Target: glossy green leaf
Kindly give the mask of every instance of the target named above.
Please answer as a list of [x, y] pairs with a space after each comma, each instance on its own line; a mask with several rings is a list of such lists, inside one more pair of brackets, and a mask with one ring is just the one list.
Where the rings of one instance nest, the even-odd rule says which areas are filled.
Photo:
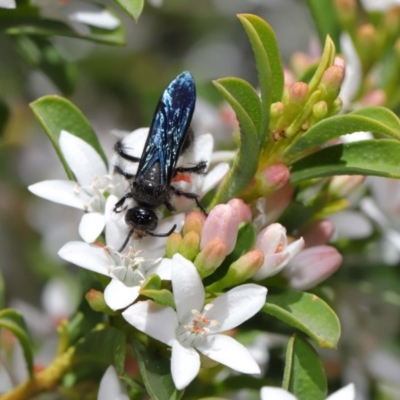
[[141, 14], [143, 10], [144, 6], [144, 0], [114, 0], [115, 3], [119, 6], [132, 18], [136, 21], [137, 21]]
[[327, 382], [322, 363], [313, 347], [307, 341], [295, 334], [289, 342], [287, 348], [283, 386], [287, 390], [294, 394], [298, 400], [325, 400], [327, 392]]
[[151, 352], [141, 344], [137, 342], [132, 342], [143, 381], [148, 393], [152, 400], [177, 400], [181, 398], [183, 391], [179, 391], [175, 388], [170, 371], [170, 360], [160, 356]]
[[67, 25], [61, 22], [57, 21], [38, 18], [6, 18], [1, 20], [0, 30], [6, 34], [11, 35], [19, 35], [24, 34], [28, 35], [51, 36], [63, 36], [72, 37], [112, 45], [124, 45], [126, 40], [125, 35], [125, 31], [122, 22], [115, 30], [110, 30], [102, 29], [91, 26], [89, 28], [91, 32], [87, 35], [81, 35], [76, 32]]
[[321, 347], [335, 348], [339, 339], [341, 330], [338, 318], [332, 309], [321, 299], [315, 295], [290, 289], [285, 289], [275, 293], [268, 293], [267, 302], [263, 308], [263, 311], [302, 331], [308, 335], [315, 343]]
[[327, 35], [329, 35], [333, 40], [338, 50], [339, 49], [341, 28], [336, 15], [336, 12], [333, 0], [307, 0], [308, 5], [314, 20], [320, 40], [321, 44], [323, 44]]
[[21, 314], [16, 311], [12, 309], [4, 309], [0, 311], [0, 328], [4, 328], [10, 331], [18, 340], [23, 350], [24, 357], [26, 362], [29, 375], [32, 379], [33, 375], [33, 344], [30, 337], [24, 320]]
[[74, 179], [72, 173], [61, 152], [59, 145], [59, 137], [62, 130], [65, 130], [72, 134], [77, 136], [85, 141], [93, 147], [99, 154], [107, 165], [107, 159], [102, 149], [99, 141], [95, 133], [87, 120], [80, 110], [65, 98], [49, 95], [51, 96], [45, 96], [31, 103], [30, 106], [35, 116], [48, 136], [54, 147], [67, 173], [69, 179]]
[[242, 24], [248, 36], [255, 56], [260, 88], [262, 103], [262, 119], [261, 130], [259, 133], [259, 138], [260, 146], [262, 146], [267, 136], [269, 123], [269, 112], [271, 103], [279, 101], [282, 99], [284, 80], [281, 58], [276, 37], [274, 32], [270, 26], [264, 20], [257, 16], [249, 14], [239, 14], [238, 17]]
[[370, 175], [387, 177], [392, 178], [400, 178], [399, 162], [400, 156], [400, 143], [394, 140], [384, 139], [378, 140], [369, 140], [349, 143], [328, 147], [310, 155], [298, 161], [292, 165], [291, 174], [291, 182], [296, 183], [304, 180], [337, 175]]
[[320, 60], [319, 64], [313, 77], [309, 83], [309, 90], [310, 96], [316, 90], [326, 69], [333, 65], [335, 54], [335, 46], [331, 38], [327, 35], [325, 42], [323, 53]]
[[67, 95], [71, 94], [74, 90], [77, 72], [76, 66], [72, 63], [66, 61], [50, 41], [45, 38], [25, 35], [17, 35], [14, 40], [15, 46], [20, 55], [31, 68], [37, 68], [43, 71], [60, 90], [62, 92]]
[[118, 373], [122, 373], [124, 370], [125, 352], [125, 335], [123, 332], [112, 327], [105, 327], [107, 328], [92, 331], [79, 341], [74, 352], [73, 361], [74, 368], [83, 368], [87, 370], [98, 370], [103, 371], [110, 365], [114, 365], [118, 372]]
[[10, 111], [7, 105], [4, 101], [4, 100], [0, 98], [0, 137], [4, 132], [10, 117]]
[[261, 125], [261, 102], [257, 94], [252, 86], [244, 80], [237, 78], [224, 78], [213, 82], [214, 84], [231, 106], [235, 112], [240, 126], [240, 146], [238, 155], [235, 158], [233, 165], [224, 181], [214, 199], [213, 204], [223, 203], [234, 197], [247, 186], [253, 177], [257, 169], [259, 149], [259, 139], [258, 135]]
[[356, 132], [364, 131], [387, 135], [400, 141], [400, 120], [393, 112], [386, 108], [382, 107], [368, 107], [346, 115], [338, 115], [321, 121], [312, 127], [302, 135], [285, 150], [284, 157], [285, 161], [289, 162], [299, 158], [304, 154], [342, 135], [349, 134]]

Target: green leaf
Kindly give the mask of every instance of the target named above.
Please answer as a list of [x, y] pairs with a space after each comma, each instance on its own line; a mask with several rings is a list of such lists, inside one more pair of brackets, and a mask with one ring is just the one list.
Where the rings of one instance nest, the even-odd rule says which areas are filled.
[[275, 34], [271, 27], [264, 20], [257, 16], [249, 14], [239, 14], [238, 17], [244, 28], [248, 36], [255, 56], [261, 93], [262, 105], [262, 124], [260, 133], [260, 147], [264, 142], [268, 131], [269, 121], [269, 112], [271, 103], [280, 101], [282, 98], [284, 83], [284, 78], [281, 59], [277, 41]]
[[31, 68], [37, 68], [42, 70], [64, 94], [69, 95], [74, 91], [77, 70], [75, 65], [65, 60], [49, 40], [44, 38], [25, 35], [17, 35], [14, 40], [15, 46], [20, 55]]
[[327, 392], [327, 382], [323, 367], [318, 355], [312, 346], [305, 340], [295, 335], [289, 341], [287, 349], [283, 385], [282, 387], [294, 394], [298, 400], [325, 400]]
[[77, 38], [101, 43], [111, 45], [124, 45], [126, 40], [125, 37], [125, 32], [122, 23], [115, 30], [109, 30], [97, 28], [92, 26], [88, 27], [91, 32], [87, 35], [81, 35], [76, 32], [67, 25], [61, 22], [57, 21], [38, 18], [6, 18], [1, 19], [0, 30], [6, 34], [11, 35], [19, 35], [24, 34], [28, 35], [49, 36], [64, 36]]
[[105, 327], [107, 328], [92, 331], [77, 343], [73, 359], [74, 368], [82, 368], [88, 371], [100, 371], [101, 373], [110, 365], [114, 365], [118, 372], [118, 373], [122, 373], [124, 370], [125, 352], [125, 334], [119, 330], [112, 327]]
[[339, 339], [341, 330], [338, 318], [332, 309], [324, 301], [313, 294], [303, 292], [290, 289], [286, 289], [273, 293], [269, 293], [263, 311], [302, 331], [308, 335], [315, 343], [321, 347], [335, 348]]
[[69, 179], [73, 180], [74, 178], [72, 173], [62, 154], [59, 144], [59, 138], [61, 130], [65, 130], [74, 135], [84, 140], [97, 151], [107, 166], [107, 159], [102, 149], [99, 141], [94, 131], [85, 117], [78, 108], [66, 99], [56, 96], [45, 96], [31, 103], [30, 106], [35, 116], [48, 136], [54, 147], [65, 169]]
[[180, 399], [183, 394], [183, 391], [179, 391], [175, 388], [170, 371], [170, 360], [169, 360], [151, 352], [141, 344], [138, 342], [132, 342], [143, 381], [148, 393], [152, 400], [175, 400]]
[[1, 97], [0, 99], [0, 138], [3, 133], [4, 132], [7, 125], [8, 121], [10, 117], [10, 111], [7, 105]]
[[334, 3], [332, 0], [307, 0], [308, 6], [309, 7], [315, 23], [320, 40], [321, 44], [323, 44], [327, 35], [329, 35], [333, 40], [337, 49], [340, 49], [340, 40], [341, 28], [337, 18]]
[[261, 103], [257, 94], [251, 85], [242, 79], [236, 78], [225, 78], [213, 82], [217, 88], [232, 107], [236, 114], [240, 127], [240, 146], [238, 154], [232, 167], [216, 195], [212, 204], [223, 203], [234, 197], [248, 185], [257, 170], [259, 149], [259, 138], [258, 134], [261, 126]]
[[325, 41], [324, 50], [322, 55], [317, 69], [313, 77], [309, 83], [309, 95], [311, 96], [317, 88], [326, 69], [333, 65], [335, 54], [335, 46], [331, 38], [327, 36]]
[[136, 21], [137, 21], [141, 14], [143, 10], [144, 4], [144, 0], [114, 0], [115, 3], [119, 6], [132, 18]]
[[299, 158], [304, 154], [342, 135], [363, 131], [369, 131], [374, 133], [388, 135], [400, 141], [400, 119], [390, 110], [383, 107], [368, 107], [346, 115], [334, 116], [321, 121], [313, 126], [286, 149], [284, 154], [284, 158], [287, 162]]
[[165, 289], [157, 290], [153, 290], [147, 289], [149, 290], [140, 290], [140, 294], [148, 297], [152, 299], [157, 303], [161, 305], [166, 306], [173, 308], [175, 307], [174, 298], [172, 294], [169, 290]]
[[370, 175], [387, 177], [392, 178], [400, 178], [400, 171], [398, 165], [398, 161], [400, 158], [400, 143], [394, 140], [384, 139], [378, 140], [369, 140], [349, 143], [328, 147], [310, 155], [298, 161], [292, 165], [291, 174], [291, 183], [295, 183], [304, 180], [337, 175]]
[[33, 350], [32, 352], [33, 345], [30, 337], [24, 320], [21, 314], [16, 311], [12, 309], [4, 309], [0, 311], [0, 328], [4, 328], [8, 330], [18, 339], [23, 350], [24, 357], [27, 365], [28, 372], [30, 377], [33, 378]]
[[5, 286], [3, 277], [0, 270], [0, 310], [2, 310], [5, 306]]

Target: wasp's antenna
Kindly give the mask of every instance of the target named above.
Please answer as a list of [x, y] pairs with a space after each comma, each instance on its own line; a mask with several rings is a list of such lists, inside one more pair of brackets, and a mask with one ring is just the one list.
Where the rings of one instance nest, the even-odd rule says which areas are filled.
[[177, 226], [176, 223], [169, 232], [161, 234], [151, 233], [153, 232], [146, 231], [146, 235], [147, 234], [151, 236], [158, 237], [165, 237], [169, 236], [173, 233]]
[[117, 251], [120, 253], [121, 253], [127, 244], [130, 238], [134, 232], [134, 230], [130, 230], [123, 244], [119, 250]]

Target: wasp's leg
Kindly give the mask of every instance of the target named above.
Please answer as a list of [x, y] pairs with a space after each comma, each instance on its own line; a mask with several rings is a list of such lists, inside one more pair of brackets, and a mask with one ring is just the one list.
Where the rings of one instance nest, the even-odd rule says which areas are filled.
[[136, 178], [134, 177], [136, 176], [128, 173], [127, 173], [124, 171], [118, 166], [114, 166], [114, 173], [116, 173], [123, 176], [128, 180]]
[[169, 211], [171, 212], [176, 211], [175, 209], [169, 201], [165, 201], [165, 203], [164, 203], [168, 210]]
[[113, 211], [117, 213], [119, 213], [126, 209], [128, 207], [122, 208], [121, 208], [123, 205], [126, 199], [131, 198], [132, 198], [132, 193], [130, 192], [128, 192], [116, 203], [114, 208]]
[[184, 192], [175, 188], [175, 187], [171, 185], [170, 188], [176, 196], [181, 196], [185, 197], [189, 199], [193, 199], [196, 203], [197, 207], [199, 207], [204, 214], [207, 215], [208, 215], [204, 208], [201, 204], [198, 199], [199, 195], [195, 194], [197, 193]]
[[174, 173], [175, 176], [178, 173], [189, 173], [204, 174], [207, 167], [207, 162], [203, 161], [201, 161], [196, 165], [192, 167], [179, 167], [175, 168]]
[[124, 152], [123, 146], [121, 141], [117, 141], [114, 146], [114, 151], [124, 159], [133, 162], [139, 162], [140, 160], [140, 158], [129, 155]]

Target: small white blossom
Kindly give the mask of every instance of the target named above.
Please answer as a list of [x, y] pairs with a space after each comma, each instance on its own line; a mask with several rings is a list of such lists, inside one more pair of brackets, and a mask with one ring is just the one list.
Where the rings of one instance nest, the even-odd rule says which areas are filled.
[[[297, 400], [297, 397], [290, 393], [286, 390], [281, 388], [275, 387], [270, 387], [264, 386], [266, 387], [261, 388], [261, 400]], [[327, 397], [326, 400], [355, 400], [355, 391], [354, 384], [350, 384], [346, 386]]]
[[[82, 218], [79, 228], [79, 232], [82, 239], [89, 243], [94, 241], [101, 233], [105, 226], [105, 212], [107, 199], [106, 195], [118, 189], [116, 189], [112, 175], [107, 174], [106, 165], [98, 153], [88, 143], [76, 136], [71, 134], [66, 131], [61, 131], [59, 143], [61, 150], [69, 166], [77, 179], [77, 182], [65, 180], [50, 180], [37, 183], [29, 186], [28, 189], [36, 195], [51, 201], [83, 210], [85, 213]], [[127, 188], [127, 182], [123, 185]]]
[[16, 4], [15, 0], [0, 0], [0, 8], [12, 9], [16, 8]]
[[119, 378], [117, 372], [113, 366], [109, 366], [104, 374], [102, 378], [99, 386], [99, 390], [97, 400], [130, 400], [126, 389]]
[[130, 324], [152, 337], [172, 347], [171, 370], [175, 386], [179, 389], [186, 387], [196, 376], [200, 368], [200, 357], [198, 351], [210, 358], [240, 372], [250, 374], [259, 373], [260, 369], [246, 348], [231, 337], [219, 334], [236, 327], [258, 312], [265, 303], [267, 289], [261, 286], [253, 284], [241, 285], [218, 297], [210, 303], [204, 306], [205, 292], [199, 275], [193, 264], [177, 253], [173, 258], [172, 273], [172, 282], [176, 311], [171, 308], [161, 306], [151, 301], [138, 302], [124, 311], [122, 315]]
[[31, 0], [32, 4], [40, 8], [41, 16], [45, 18], [62, 21], [71, 27], [75, 31], [82, 36], [86, 36], [90, 34], [90, 29], [87, 25], [107, 30], [114, 30], [120, 25], [120, 21], [106, 9], [95, 4], [77, 0], [64, 1], [60, 0]]

